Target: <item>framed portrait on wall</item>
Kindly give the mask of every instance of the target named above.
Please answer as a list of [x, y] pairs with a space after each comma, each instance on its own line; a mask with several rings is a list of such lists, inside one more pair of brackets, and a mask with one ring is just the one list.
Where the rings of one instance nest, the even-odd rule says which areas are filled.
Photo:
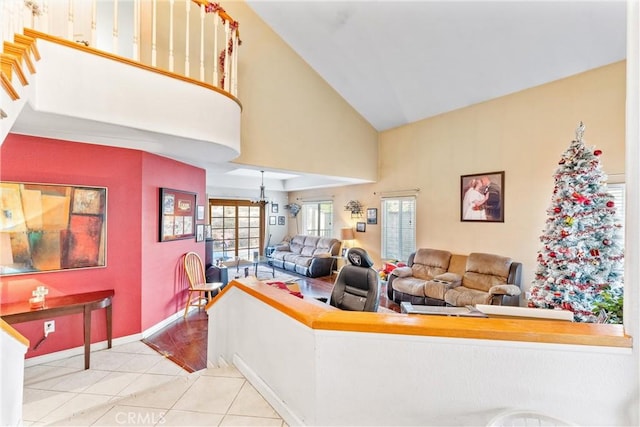
[[200, 242], [204, 240], [205, 236], [205, 225], [203, 224], [197, 224], [196, 227], [196, 242]]
[[159, 196], [160, 202], [159, 239], [161, 242], [192, 238], [196, 235], [195, 223], [196, 205], [196, 193], [164, 188], [159, 188], [160, 192]]
[[366, 232], [366, 223], [364, 222], [357, 222], [356, 225], [356, 232]]
[[278, 216], [278, 225], [282, 225], [281, 226], [285, 225], [285, 216]]
[[367, 224], [377, 224], [377, 208], [368, 208], [367, 211]]
[[270, 216], [269, 219], [269, 225], [276, 225], [276, 216]]
[[505, 176], [504, 171], [464, 175], [460, 177], [460, 219], [464, 222], [468, 221], [485, 222], [504, 222], [504, 198]]

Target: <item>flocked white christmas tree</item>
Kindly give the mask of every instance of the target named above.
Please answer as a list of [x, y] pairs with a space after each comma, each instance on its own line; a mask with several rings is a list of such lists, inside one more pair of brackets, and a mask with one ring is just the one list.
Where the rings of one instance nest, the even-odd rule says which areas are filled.
[[543, 245], [537, 256], [538, 263], [528, 302], [529, 307], [542, 308], [558, 308], [573, 311], [575, 321], [621, 323], [622, 296], [623, 250], [621, 243], [621, 225], [614, 220], [616, 206], [612, 195], [606, 191], [606, 175], [602, 172], [599, 157], [603, 153], [599, 150], [587, 149], [583, 142], [584, 126], [581, 122], [576, 132], [576, 138], [562, 156], [555, 174], [555, 185], [544, 232], [540, 239]]

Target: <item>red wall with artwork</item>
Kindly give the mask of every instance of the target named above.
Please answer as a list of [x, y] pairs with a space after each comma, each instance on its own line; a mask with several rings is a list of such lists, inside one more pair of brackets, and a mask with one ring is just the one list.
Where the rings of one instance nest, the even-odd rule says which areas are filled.
[[[138, 334], [177, 312], [184, 303], [185, 292], [178, 289], [171, 270], [185, 251], [201, 249], [203, 256], [204, 245], [191, 239], [174, 242], [158, 242], [158, 186], [167, 186], [198, 192], [198, 202], [204, 199], [205, 177], [204, 170], [165, 158], [134, 150], [9, 134], [0, 148], [0, 181], [11, 181], [107, 187], [107, 232], [106, 267], [0, 277], [0, 303], [28, 300], [35, 286], [44, 285], [49, 289], [49, 297], [105, 289], [114, 289], [113, 310], [113, 333], [115, 338]], [[81, 314], [56, 318], [56, 330], [36, 351], [29, 349], [27, 358], [83, 345]], [[43, 337], [43, 320], [13, 325], [31, 342], [31, 348]], [[106, 337], [104, 310], [93, 312], [92, 323], [92, 342], [104, 341]]]

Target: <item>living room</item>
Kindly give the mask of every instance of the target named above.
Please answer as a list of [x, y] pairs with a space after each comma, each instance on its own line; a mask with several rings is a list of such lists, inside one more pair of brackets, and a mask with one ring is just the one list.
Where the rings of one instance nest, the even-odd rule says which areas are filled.
[[[343, 227], [356, 228], [357, 219], [343, 208], [351, 200], [359, 200], [365, 208], [381, 208], [381, 194], [416, 196], [416, 248], [431, 247], [464, 254], [480, 251], [506, 255], [523, 263], [523, 289], [531, 284], [541, 234], [553, 188], [553, 174], [561, 155], [575, 136], [575, 128], [581, 120], [586, 124], [585, 143], [602, 151], [603, 167], [611, 181], [637, 185], [637, 166], [629, 167], [630, 149], [625, 114], [629, 114], [626, 60], [380, 133], [367, 123], [242, 3], [233, 3], [228, 10], [243, 23], [244, 52], [254, 69], [241, 76], [243, 114], [241, 152], [234, 164], [353, 178], [366, 183], [299, 191], [267, 190], [267, 196], [282, 208], [288, 203], [323, 200], [333, 202], [335, 237]], [[203, 169], [139, 151], [91, 146], [53, 138], [44, 140], [11, 134], [2, 145], [2, 180], [74, 183], [85, 180], [110, 187], [111, 227], [123, 230], [111, 236], [111, 257], [109, 272], [43, 274], [36, 279], [64, 290], [79, 289], [65, 284], [70, 277], [102, 286], [124, 280], [141, 286], [116, 285], [128, 315], [127, 323], [119, 319], [116, 333], [125, 336], [146, 330], [180, 309], [170, 280], [177, 255], [193, 248], [203, 252], [203, 245], [192, 241], [172, 243], [170, 250], [157, 241], [155, 194], [158, 186], [194, 189], [200, 199], [219, 197], [255, 197], [258, 187], [235, 191], [207, 178]], [[463, 222], [460, 217], [460, 179], [462, 175], [487, 173], [504, 170], [504, 222]], [[368, 224], [350, 245], [366, 248], [379, 266], [383, 256], [380, 250], [382, 222]], [[286, 224], [275, 229], [273, 240], [298, 233], [298, 223], [287, 215]], [[628, 333], [634, 335], [638, 309], [637, 298], [627, 304], [631, 321]], [[78, 340], [69, 338], [43, 350], [47, 353], [79, 345]], [[113, 169], [100, 163], [106, 158], [114, 165], [131, 167], [119, 177], [107, 177]], [[22, 330], [33, 339], [41, 333], [40, 324]], [[269, 62], [258, 55], [264, 42], [273, 54]], [[2, 294], [9, 295], [16, 280], [3, 281]], [[298, 91], [290, 81], [294, 77], [306, 90]], [[632, 255], [639, 242], [627, 240]], [[637, 230], [637, 220], [626, 224]], [[632, 280], [638, 271], [630, 270]]]

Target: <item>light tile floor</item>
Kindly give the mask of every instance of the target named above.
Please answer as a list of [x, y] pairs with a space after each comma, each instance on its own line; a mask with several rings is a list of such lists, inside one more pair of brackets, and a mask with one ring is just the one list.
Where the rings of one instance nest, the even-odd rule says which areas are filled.
[[156, 426], [286, 426], [282, 419], [245, 378], [233, 367], [204, 369], [190, 374], [169, 360], [141, 342], [135, 342], [91, 353], [91, 368], [84, 371], [84, 356], [80, 355], [57, 361], [25, 368], [23, 408], [24, 426], [48, 425], [107, 426], [135, 425]]

